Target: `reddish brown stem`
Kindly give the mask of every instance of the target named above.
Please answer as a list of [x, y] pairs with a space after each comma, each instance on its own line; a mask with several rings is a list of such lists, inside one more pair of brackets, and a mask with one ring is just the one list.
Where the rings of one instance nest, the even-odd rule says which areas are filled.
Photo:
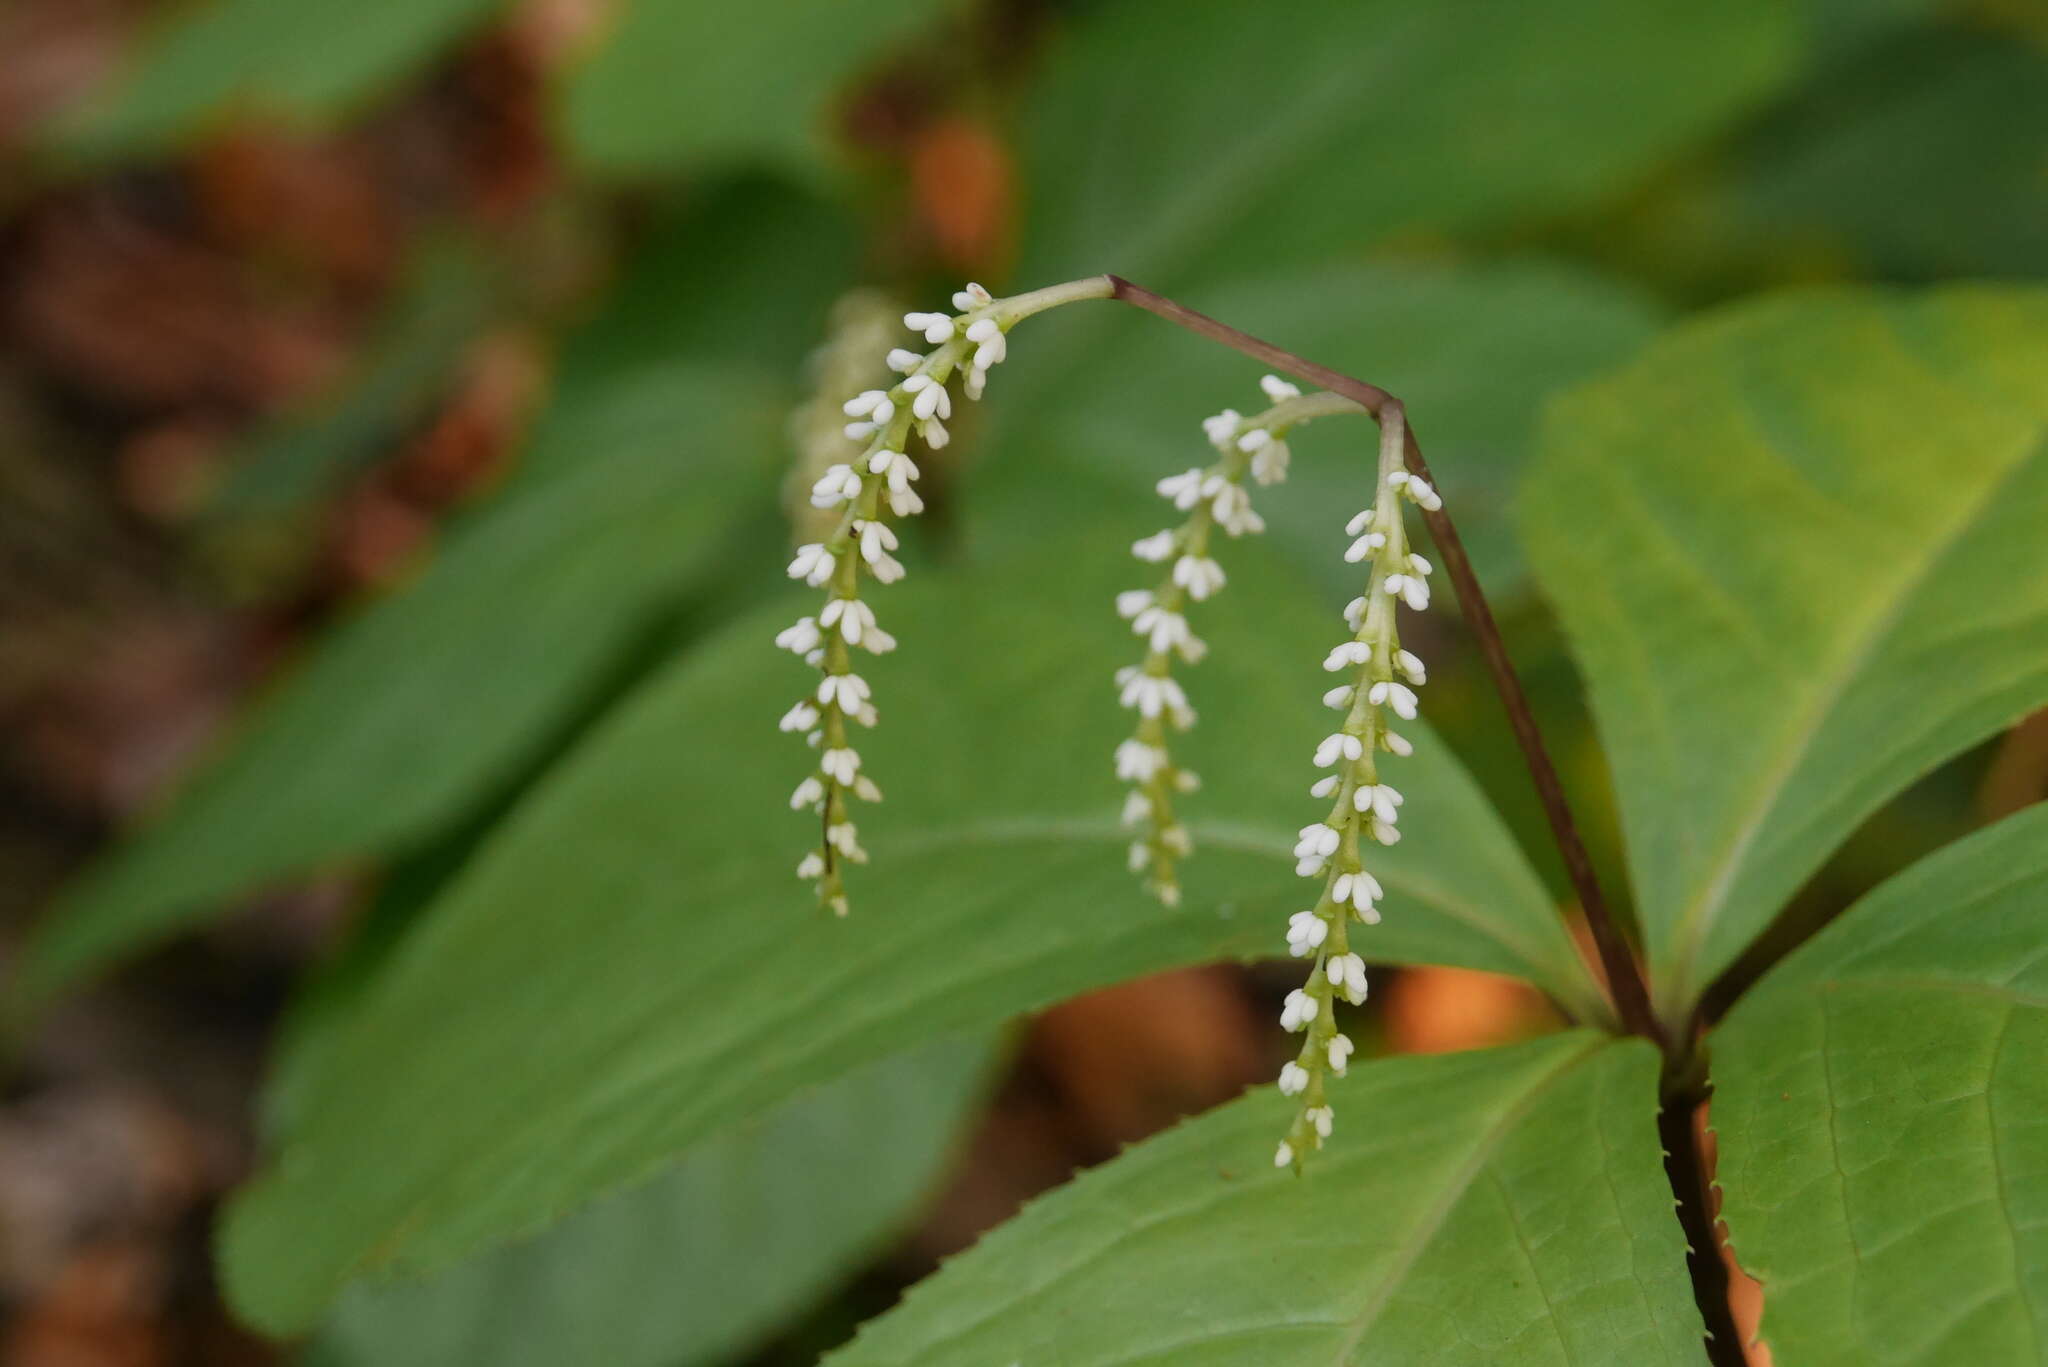
[[[1423, 514], [1457, 595], [1466, 623], [1479, 647], [1521, 749], [1556, 844], [1592, 934], [1622, 1025], [1669, 1052], [1667, 1038], [1651, 1007], [1645, 982], [1630, 948], [1614, 922], [1547, 749], [1496, 622], [1448, 512], [1425, 510]], [[1379, 387], [1324, 367], [1111, 274], [1112, 296], [1322, 388], [1354, 400], [1377, 419], [1389, 408], [1401, 410], [1400, 401]], [[1435, 484], [1418, 445], [1412, 423], [1406, 423], [1405, 464], [1416, 475]]]
[[1667, 1178], [1676, 1198], [1676, 1212], [1686, 1239], [1688, 1268], [1706, 1331], [1705, 1348], [1710, 1367], [1745, 1367], [1747, 1357], [1729, 1298], [1729, 1275], [1722, 1258], [1712, 1206], [1712, 1183], [1695, 1118], [1700, 1102], [1697, 1094], [1688, 1091], [1664, 1098], [1657, 1122]]

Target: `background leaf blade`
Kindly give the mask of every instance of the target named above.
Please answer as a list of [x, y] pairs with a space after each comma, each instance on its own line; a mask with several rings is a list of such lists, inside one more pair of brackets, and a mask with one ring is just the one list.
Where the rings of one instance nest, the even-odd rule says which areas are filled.
[[[1477, 228], [1509, 216], [1558, 212], [1610, 192], [1767, 94], [1787, 73], [1798, 33], [1788, 8], [1749, 1], [1703, 8], [1593, 0], [1541, 7], [1324, 3], [1292, 6], [1280, 15], [1220, 0], [1150, 0], [1099, 9], [1057, 49], [1035, 103], [1028, 169], [1038, 194], [1021, 277], [1035, 282], [1113, 269], [1153, 288], [1175, 290], [1194, 278], [1330, 257], [1398, 231]], [[1171, 55], [1130, 78], [1136, 53]]]
[[338, 115], [411, 71], [501, 9], [501, 0], [360, 0], [348, 5], [303, 5], [290, 0], [220, 0], [195, 6], [166, 25], [144, 47], [131, 70], [122, 73], [94, 102], [63, 120], [56, 132], [57, 145], [66, 153], [96, 159], [159, 151], [200, 130], [207, 121], [239, 107], [310, 122]]
[[645, 175], [705, 163], [757, 160], [815, 176], [823, 169], [829, 100], [845, 80], [945, 11], [949, 0], [883, 0], [851, 6], [832, 0], [798, 0], [773, 6], [725, 7], [686, 0], [643, 0], [620, 11], [595, 47], [570, 73], [562, 90], [559, 115], [563, 141], [589, 168], [605, 173]]

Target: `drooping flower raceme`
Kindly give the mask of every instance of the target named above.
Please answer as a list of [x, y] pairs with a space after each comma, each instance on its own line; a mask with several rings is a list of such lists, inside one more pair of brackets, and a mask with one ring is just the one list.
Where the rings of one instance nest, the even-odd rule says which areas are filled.
[[1392, 727], [1393, 720], [1413, 720], [1425, 674], [1423, 662], [1402, 647], [1396, 620], [1397, 604], [1421, 611], [1429, 605], [1431, 564], [1409, 550], [1402, 508], [1404, 498], [1430, 510], [1442, 504], [1432, 487], [1401, 469], [1404, 431], [1398, 407], [1383, 415], [1379, 476], [1374, 504], [1346, 524], [1352, 541], [1345, 558], [1370, 569], [1365, 593], [1345, 608], [1352, 635], [1329, 651], [1323, 668], [1343, 678], [1322, 700], [1343, 718], [1312, 755], [1315, 766], [1328, 770], [1309, 791], [1332, 805], [1321, 819], [1301, 829], [1295, 851], [1298, 875], [1322, 880], [1315, 904], [1291, 917], [1286, 931], [1289, 951], [1314, 962], [1305, 986], [1288, 994], [1281, 1017], [1283, 1028], [1304, 1035], [1299, 1052], [1280, 1072], [1279, 1088], [1301, 1100], [1296, 1119], [1274, 1154], [1277, 1167], [1295, 1166], [1330, 1135], [1334, 1118], [1324, 1080], [1345, 1073], [1354, 1046], [1334, 1019], [1337, 1000], [1362, 1004], [1368, 992], [1363, 959], [1350, 945], [1351, 926], [1377, 924], [1382, 892], [1363, 851], [1397, 842], [1403, 795], [1379, 772], [1382, 755], [1407, 756], [1412, 748]]
[[805, 616], [777, 636], [776, 642], [822, 672], [816, 688], [782, 715], [780, 729], [803, 735], [818, 756], [790, 797], [791, 809], [816, 816], [821, 842], [797, 865], [798, 876], [814, 883], [821, 903], [842, 916], [847, 910], [843, 865], [867, 861], [852, 813], [852, 801], [878, 802], [882, 795], [852, 742], [852, 726], [871, 727], [879, 720], [870, 685], [854, 668], [854, 650], [884, 654], [897, 644], [860, 594], [864, 579], [888, 585], [904, 577], [892, 520], [915, 515], [925, 506], [915, 487], [921, 470], [910, 454], [913, 436], [929, 451], [947, 444], [954, 380], [968, 399], [982, 396], [990, 370], [1006, 357], [1008, 330], [1022, 319], [1060, 304], [1107, 294], [1110, 282], [1100, 277], [999, 300], [974, 283], [952, 296], [955, 312], [909, 313], [903, 323], [922, 337], [926, 350], [892, 349], [885, 364], [901, 378], [887, 388], [864, 391], [844, 404], [845, 435], [858, 453], [825, 469], [812, 485], [809, 501], [815, 509], [837, 512], [836, 521], [822, 539], [800, 545], [788, 568], [789, 575], [825, 592], [825, 602], [816, 616]]
[[1172, 670], [1174, 662], [1198, 663], [1207, 647], [1189, 628], [1186, 607], [1221, 592], [1227, 575], [1211, 554], [1212, 534], [1219, 529], [1232, 538], [1264, 530], [1245, 485], [1247, 475], [1261, 485], [1284, 479], [1288, 462], [1286, 402], [1300, 397], [1299, 388], [1270, 374], [1260, 384], [1275, 407], [1249, 420], [1230, 409], [1204, 420], [1203, 429], [1217, 456], [1210, 464], [1159, 480], [1156, 490], [1188, 517], [1178, 524], [1137, 541], [1131, 550], [1140, 561], [1163, 566], [1157, 586], [1118, 594], [1117, 609], [1147, 646], [1141, 662], [1118, 669], [1115, 679], [1121, 705], [1138, 714], [1133, 734], [1117, 747], [1114, 758], [1117, 777], [1130, 784], [1122, 822], [1135, 830], [1129, 852], [1131, 871], [1145, 875], [1147, 889], [1170, 907], [1180, 899], [1176, 862], [1192, 852], [1192, 840], [1174, 814], [1174, 796], [1197, 788], [1198, 775], [1175, 762], [1168, 742], [1169, 732], [1191, 728], [1197, 718]]
[[1177, 762], [1170, 743], [1171, 733], [1191, 728], [1197, 717], [1173, 671], [1174, 663], [1195, 664], [1207, 649], [1188, 624], [1188, 608], [1221, 592], [1228, 579], [1211, 552], [1216, 530], [1232, 538], [1262, 531], [1265, 524], [1252, 507], [1246, 480], [1267, 486], [1285, 479], [1290, 457], [1287, 435], [1298, 424], [1329, 414], [1361, 412], [1354, 401], [1326, 393], [1307, 395], [1275, 375], [1266, 375], [1259, 383], [1272, 406], [1248, 418], [1229, 408], [1203, 421], [1203, 430], [1217, 456], [1210, 464], [1159, 480], [1157, 491], [1187, 517], [1179, 524], [1136, 541], [1131, 550], [1139, 560], [1162, 567], [1155, 586], [1120, 593], [1116, 608], [1147, 647], [1141, 662], [1120, 669], [1115, 677], [1120, 703], [1137, 714], [1132, 735], [1118, 745], [1113, 758], [1118, 778], [1130, 784], [1121, 819], [1134, 833], [1128, 856], [1132, 872], [1144, 875], [1147, 888], [1169, 907], [1180, 900], [1177, 862], [1193, 852], [1192, 838], [1175, 814], [1174, 798], [1198, 787], [1198, 776]]

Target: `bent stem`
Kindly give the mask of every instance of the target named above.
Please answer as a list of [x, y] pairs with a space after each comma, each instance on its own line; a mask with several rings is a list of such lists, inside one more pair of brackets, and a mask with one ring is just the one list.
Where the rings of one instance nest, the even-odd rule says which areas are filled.
[[[1595, 944], [1609, 989], [1625, 1030], [1649, 1039], [1669, 1056], [1671, 1043], [1650, 1005], [1647, 989], [1635, 959], [1614, 921], [1539, 728], [1495, 620], [1448, 512], [1440, 509], [1422, 512], [1457, 594], [1463, 616], [1478, 645], [1509, 720]], [[1317, 364], [1112, 274], [1055, 288], [1067, 299], [1107, 297], [1128, 303], [1357, 403], [1379, 422], [1404, 425], [1404, 464], [1413, 474], [1435, 484], [1399, 400], [1381, 388]]]
[[[1709, 1189], [1711, 1178], [1693, 1124], [1694, 1109], [1706, 1086], [1702, 1060], [1688, 1038], [1669, 1036], [1651, 1007], [1645, 980], [1610, 912], [1538, 726], [1491, 611], [1449, 514], [1440, 508], [1423, 513], [1505, 709], [1594, 940], [1612, 998], [1626, 1030], [1654, 1042], [1665, 1059], [1659, 1127], [1668, 1180], [1688, 1245], [1688, 1268], [1696, 1305], [1706, 1328], [1705, 1348], [1712, 1367], [1738, 1367], [1746, 1358], [1730, 1308], [1728, 1281], [1716, 1244]], [[1092, 284], [1109, 287], [1107, 294], [1359, 404], [1389, 433], [1403, 428], [1403, 463], [1416, 476], [1435, 484], [1400, 402], [1385, 390], [1314, 363], [1111, 274]]]

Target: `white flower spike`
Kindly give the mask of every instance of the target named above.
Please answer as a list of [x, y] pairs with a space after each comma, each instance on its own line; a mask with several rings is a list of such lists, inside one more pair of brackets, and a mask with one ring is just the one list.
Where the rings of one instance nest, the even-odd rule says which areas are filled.
[[[1099, 278], [1004, 299], [971, 282], [951, 297], [955, 312], [911, 312], [902, 323], [921, 336], [929, 349], [890, 348], [882, 363], [897, 379], [886, 387], [863, 390], [842, 402], [846, 437], [861, 444], [858, 454], [825, 466], [809, 487], [809, 503], [837, 520], [830, 533], [797, 547], [788, 575], [827, 593], [822, 609], [780, 633], [775, 642], [822, 671], [815, 692], [782, 715], [780, 728], [803, 735], [816, 752], [813, 767], [792, 796], [792, 808], [822, 814], [822, 840], [797, 866], [798, 877], [814, 884], [820, 903], [841, 916], [847, 912], [843, 865], [866, 861], [849, 812], [853, 801], [876, 802], [882, 796], [847, 740], [851, 725], [874, 726], [877, 716], [868, 684], [851, 669], [852, 648], [885, 654], [897, 645], [862, 597], [863, 578], [887, 585], [905, 577], [890, 519], [915, 515], [925, 506], [914, 486], [921, 472], [907, 450], [913, 436], [933, 450], [945, 445], [954, 402], [948, 387], [955, 379], [968, 397], [980, 397], [990, 370], [1007, 355], [1006, 334], [1018, 321], [1056, 305], [1107, 294], [1107, 282]], [[1150, 689], [1144, 694], [1157, 715], [1193, 717], [1176, 690]], [[1200, 649], [1182, 625], [1161, 622], [1157, 634], [1185, 656]]]
[[1295, 852], [1299, 874], [1326, 880], [1315, 906], [1288, 919], [1285, 937], [1290, 954], [1315, 960], [1305, 985], [1288, 996], [1281, 1023], [1304, 1037], [1285, 1074], [1285, 1094], [1300, 1098], [1301, 1108], [1280, 1149], [1282, 1166], [1298, 1166], [1331, 1135], [1335, 1117], [1327, 1093], [1327, 1078], [1344, 1075], [1353, 1051], [1352, 1040], [1337, 1030], [1334, 1006], [1364, 1002], [1368, 989], [1364, 960], [1349, 944], [1352, 923], [1377, 924], [1383, 887], [1364, 865], [1364, 849], [1397, 841], [1402, 795], [1380, 778], [1379, 754], [1406, 755], [1410, 745], [1388, 729], [1389, 716], [1414, 719], [1424, 664], [1400, 644], [1395, 605], [1426, 606], [1428, 564], [1408, 551], [1401, 498], [1432, 508], [1434, 492], [1401, 469], [1404, 428], [1396, 407], [1382, 418], [1380, 472], [1374, 505], [1351, 519], [1344, 530], [1354, 539], [1345, 559], [1370, 566], [1366, 592], [1350, 604], [1344, 616], [1354, 635], [1330, 651], [1324, 669], [1348, 672], [1351, 680], [1324, 694], [1323, 703], [1343, 713], [1343, 724], [1317, 747], [1315, 765], [1335, 771], [1316, 784], [1313, 795], [1332, 803], [1324, 819], [1303, 828]]
[[[1263, 521], [1253, 509], [1248, 482], [1267, 486], [1285, 477], [1289, 456], [1286, 436], [1292, 427], [1318, 416], [1356, 408], [1328, 394], [1303, 397], [1297, 386], [1270, 374], [1259, 382], [1272, 407], [1249, 417], [1229, 408], [1202, 421], [1202, 430], [1217, 458], [1157, 480], [1156, 491], [1186, 518], [1132, 544], [1132, 554], [1143, 563], [1168, 566], [1156, 586], [1118, 594], [1116, 608], [1147, 646], [1144, 660], [1117, 673], [1119, 703], [1139, 714], [1133, 736], [1117, 749], [1117, 775], [1134, 785], [1124, 804], [1125, 821], [1141, 832], [1131, 860], [1153, 894], [1170, 903], [1179, 896], [1177, 863], [1191, 848], [1172, 808], [1174, 795], [1192, 789], [1196, 776], [1175, 764], [1168, 745], [1168, 728], [1187, 730], [1195, 716], [1171, 670], [1176, 662], [1196, 663], [1207, 649], [1189, 628], [1187, 605], [1206, 602], [1227, 587], [1227, 574], [1210, 552], [1215, 531], [1234, 538], [1263, 530]], [[1131, 745], [1159, 758], [1142, 766], [1129, 760]], [[1359, 743], [1353, 738], [1337, 739], [1338, 754]], [[1328, 857], [1324, 854], [1303, 856], [1304, 862]]]

